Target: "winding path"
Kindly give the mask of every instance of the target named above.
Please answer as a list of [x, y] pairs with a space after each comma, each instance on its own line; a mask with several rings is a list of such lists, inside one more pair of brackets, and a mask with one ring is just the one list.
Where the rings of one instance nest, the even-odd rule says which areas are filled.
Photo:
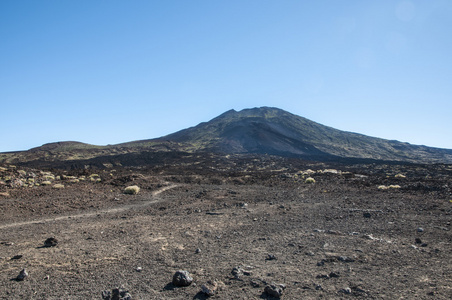
[[144, 207], [149, 205], [155, 203], [162, 201], [162, 199], [157, 197], [157, 196], [166, 191], [181, 186], [177, 184], [173, 184], [161, 188], [153, 192], [150, 200], [143, 201], [139, 203], [123, 205], [118, 207], [104, 209], [91, 212], [81, 213], [61, 216], [50, 218], [40, 219], [21, 222], [15, 222], [13, 223], [0, 225], [0, 229], [3, 229], [20, 226], [34, 224], [39, 224], [71, 219], [83, 218], [96, 216], [100, 214], [105, 214], [116, 213], [136, 208]]

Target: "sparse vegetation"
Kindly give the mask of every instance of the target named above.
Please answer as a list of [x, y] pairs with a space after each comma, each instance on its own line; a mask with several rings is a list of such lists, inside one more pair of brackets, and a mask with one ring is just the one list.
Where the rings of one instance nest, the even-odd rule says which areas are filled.
[[137, 194], [140, 190], [140, 188], [136, 185], [132, 185], [134, 186], [129, 186], [124, 189], [124, 193], [127, 194], [133, 195]]
[[54, 187], [52, 188], [57, 189], [63, 189], [65, 186], [62, 184], [56, 184], [52, 186]]
[[390, 185], [389, 188], [392, 189], [399, 189], [402, 187], [399, 185]]
[[391, 185], [387, 186], [385, 185], [381, 185], [377, 187], [379, 188], [378, 189], [382, 190], [395, 189], [399, 189], [402, 187], [399, 185]]
[[314, 178], [310, 177], [308, 177], [307, 179], [306, 177], [305, 183], [310, 184], [314, 184], [316, 182]]

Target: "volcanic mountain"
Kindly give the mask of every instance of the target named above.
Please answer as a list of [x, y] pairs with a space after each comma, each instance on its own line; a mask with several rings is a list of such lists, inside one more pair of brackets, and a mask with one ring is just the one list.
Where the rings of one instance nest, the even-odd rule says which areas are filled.
[[317, 123], [277, 108], [263, 107], [238, 111], [230, 110], [208, 122], [171, 134], [160, 139], [192, 145], [194, 149], [213, 152], [232, 153], [255, 153], [308, 158], [319, 160], [325, 159], [330, 160], [349, 158], [414, 162], [447, 162], [452, 163], [452, 150], [435, 148], [410, 144], [392, 140], [387, 140], [339, 130]]
[[53, 166], [58, 162], [81, 164], [113, 165], [118, 164], [134, 165], [149, 164], [174, 155], [207, 152], [221, 154], [265, 154], [321, 161], [386, 161], [420, 163], [452, 163], [452, 150], [424, 146], [372, 137], [361, 134], [338, 130], [312, 121], [277, 108], [262, 107], [238, 111], [230, 110], [211, 120], [160, 138], [130, 142], [114, 145], [98, 146], [75, 142], [61, 142], [48, 144], [26, 151], [0, 154], [0, 163], [27, 164], [46, 166]]

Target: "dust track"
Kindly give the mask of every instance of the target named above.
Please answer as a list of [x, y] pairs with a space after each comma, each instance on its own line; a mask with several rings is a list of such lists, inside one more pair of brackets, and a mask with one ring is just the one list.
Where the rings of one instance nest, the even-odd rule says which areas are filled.
[[181, 186], [176, 184], [173, 184], [168, 186], [163, 187], [153, 192], [151, 198], [145, 199], [141, 201], [143, 202], [132, 204], [124, 205], [117, 207], [99, 210], [94, 211], [90, 212], [82, 213], [60, 216], [52, 218], [48, 218], [21, 222], [16, 222], [8, 224], [0, 225], [0, 229], [4, 229], [8, 228], [21, 226], [33, 224], [40, 224], [70, 219], [74, 219], [92, 217], [96, 216], [100, 214], [109, 214], [121, 212], [135, 208], [145, 207], [151, 204], [157, 203], [162, 201], [163, 199], [157, 196], [166, 191]]

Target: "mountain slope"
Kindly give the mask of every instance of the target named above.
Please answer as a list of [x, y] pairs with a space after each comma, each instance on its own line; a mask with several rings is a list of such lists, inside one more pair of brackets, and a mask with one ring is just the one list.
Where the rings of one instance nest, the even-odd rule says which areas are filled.
[[74, 142], [60, 142], [47, 144], [27, 151], [4, 153], [0, 153], [0, 163], [9, 164], [27, 164], [51, 167], [59, 163], [65, 165], [92, 165], [120, 165], [124, 163], [129, 165], [146, 164], [157, 159], [151, 153], [169, 156], [191, 152], [212, 152], [224, 154], [266, 154], [315, 160], [335, 161], [340, 160], [357, 159], [422, 163], [452, 163], [452, 150], [428, 147], [371, 137], [365, 135], [338, 130], [276, 108], [262, 107], [239, 111], [231, 110], [211, 120], [160, 138], [103, 146], [98, 146]]
[[353, 158], [415, 162], [443, 162], [452, 163], [452, 150], [428, 147], [371, 137], [360, 134], [342, 131], [317, 123], [277, 108], [263, 107], [239, 111], [231, 110], [209, 121], [161, 138], [161, 139], [180, 143], [190, 143], [195, 149], [200, 150], [229, 153], [265, 153], [286, 156], [310, 157], [318, 159]]

